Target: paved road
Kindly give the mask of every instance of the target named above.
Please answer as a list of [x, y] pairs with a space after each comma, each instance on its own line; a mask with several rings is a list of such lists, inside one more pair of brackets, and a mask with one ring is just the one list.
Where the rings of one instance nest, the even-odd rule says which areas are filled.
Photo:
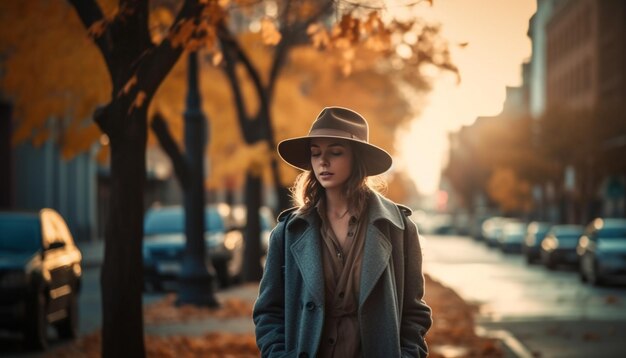
[[531, 356], [552, 357], [626, 357], [626, 345], [622, 339], [626, 326], [626, 287], [614, 287], [598, 288], [581, 284], [574, 269], [551, 272], [539, 265], [527, 265], [520, 255], [506, 255], [495, 249], [488, 248], [483, 244], [466, 237], [452, 236], [426, 236], [424, 238], [424, 270], [434, 278], [443, 282], [459, 293], [463, 298], [480, 305], [478, 324], [491, 330], [504, 330], [524, 345], [522, 352]]

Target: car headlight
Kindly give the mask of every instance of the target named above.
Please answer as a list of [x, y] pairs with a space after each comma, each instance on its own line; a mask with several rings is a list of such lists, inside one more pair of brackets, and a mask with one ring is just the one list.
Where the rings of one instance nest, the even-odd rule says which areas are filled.
[[229, 251], [233, 251], [242, 241], [242, 235], [240, 231], [235, 230], [230, 232], [226, 235], [224, 242], [224, 245]]
[[0, 280], [0, 288], [9, 288], [22, 287], [27, 285], [29, 280], [29, 275], [22, 271], [13, 271], [4, 274]]

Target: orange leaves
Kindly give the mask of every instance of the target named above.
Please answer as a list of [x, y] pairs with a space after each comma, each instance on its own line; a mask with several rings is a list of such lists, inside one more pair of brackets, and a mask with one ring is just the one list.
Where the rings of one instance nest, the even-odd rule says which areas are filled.
[[474, 321], [474, 315], [476, 308], [463, 300], [456, 292], [425, 275], [426, 283], [425, 300], [432, 310], [433, 320], [433, 325], [426, 336], [426, 340], [430, 348], [429, 357], [436, 358], [456, 356], [471, 357], [503, 357], [503, 352], [499, 345], [494, 340], [477, 336], [475, 332]]
[[128, 112], [129, 114], [136, 108], [140, 108], [144, 103], [147, 97], [146, 93], [143, 91], [139, 91], [136, 96], [135, 99], [131, 105]]
[[94, 39], [96, 39], [103, 35], [109, 23], [108, 19], [101, 19], [101, 20], [94, 22], [87, 30], [88, 36]]
[[118, 97], [124, 94], [129, 94], [131, 88], [137, 84], [137, 76], [135, 75], [131, 77], [124, 86], [122, 91], [119, 94], [118, 92]]
[[183, 47], [187, 50], [192, 51], [196, 51], [204, 47], [213, 50], [217, 42], [217, 36], [216, 25], [223, 21], [226, 16], [225, 9], [221, 6], [222, 2], [212, 1], [202, 1], [203, 7], [198, 17], [186, 18], [179, 21], [173, 28], [169, 36], [173, 47]]
[[170, 39], [173, 47], [177, 48], [185, 45], [190, 39], [194, 32], [196, 27], [193, 19], [184, 19], [177, 23], [176, 25]]
[[281, 33], [277, 29], [273, 21], [265, 17], [261, 22], [261, 32], [263, 43], [267, 45], [275, 45], [279, 43], [282, 37]]
[[328, 32], [321, 24], [315, 23], [310, 25], [307, 29], [307, 33], [312, 41], [315, 48], [319, 49], [323, 49], [330, 45], [330, 37]]
[[532, 206], [531, 190], [529, 182], [519, 178], [513, 170], [508, 168], [496, 168], [495, 172], [491, 176], [487, 185], [487, 190], [491, 198], [498, 203], [501, 209], [505, 212], [529, 212]]
[[252, 303], [238, 298], [229, 298], [222, 301], [218, 309], [212, 309], [190, 305], [184, 305], [180, 307], [175, 305], [176, 298], [176, 294], [169, 294], [162, 299], [146, 306], [144, 309], [144, 322], [148, 325], [187, 322], [209, 318], [225, 319], [247, 317], [252, 318]]

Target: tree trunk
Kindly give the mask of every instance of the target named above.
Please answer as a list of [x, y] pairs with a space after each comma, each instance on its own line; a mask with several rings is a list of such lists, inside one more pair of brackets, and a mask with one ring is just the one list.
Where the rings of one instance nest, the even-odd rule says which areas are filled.
[[[291, 203], [290, 192], [288, 188], [282, 185], [280, 178], [280, 172], [278, 166], [278, 160], [275, 156], [272, 159], [271, 167], [274, 181], [275, 189], [278, 201], [278, 206], [276, 214], [277, 214], [291, 207]], [[273, 150], [275, 148], [270, 148]]]
[[247, 224], [244, 232], [245, 244], [243, 270], [243, 280], [248, 282], [261, 280], [262, 275], [262, 270], [260, 262], [261, 253], [260, 246], [260, 219], [259, 212], [261, 201], [261, 196], [262, 182], [261, 177], [248, 173], [246, 179], [246, 186], [245, 191], [247, 214]]
[[110, 137], [111, 158], [110, 173], [111, 186], [109, 211], [105, 232], [105, 255], [101, 273], [102, 311], [103, 322], [102, 341], [102, 357], [145, 357], [145, 350], [143, 336], [142, 295], [143, 273], [142, 269], [143, 201], [145, 179], [146, 116], [145, 111], [138, 111], [130, 118], [125, 118], [124, 122], [130, 124], [120, 133]]

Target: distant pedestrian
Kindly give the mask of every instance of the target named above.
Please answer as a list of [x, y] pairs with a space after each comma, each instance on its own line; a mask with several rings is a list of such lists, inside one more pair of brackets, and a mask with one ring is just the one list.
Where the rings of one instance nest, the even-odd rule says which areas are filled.
[[327, 107], [319, 114], [307, 136], [288, 139], [279, 143], [278, 152], [284, 161], [303, 171], [294, 184], [294, 198], [299, 205], [280, 214], [278, 224], [272, 233], [265, 268], [253, 314], [257, 343], [264, 357], [426, 357], [427, 349], [424, 337], [432, 323], [430, 308], [423, 302], [424, 280], [422, 269], [422, 255], [416, 226], [408, 217], [411, 213], [410, 209], [392, 202], [378, 193], [370, 182], [390, 168], [393, 159], [387, 152], [369, 143], [368, 123], [361, 115], [349, 109], [338, 107]]

